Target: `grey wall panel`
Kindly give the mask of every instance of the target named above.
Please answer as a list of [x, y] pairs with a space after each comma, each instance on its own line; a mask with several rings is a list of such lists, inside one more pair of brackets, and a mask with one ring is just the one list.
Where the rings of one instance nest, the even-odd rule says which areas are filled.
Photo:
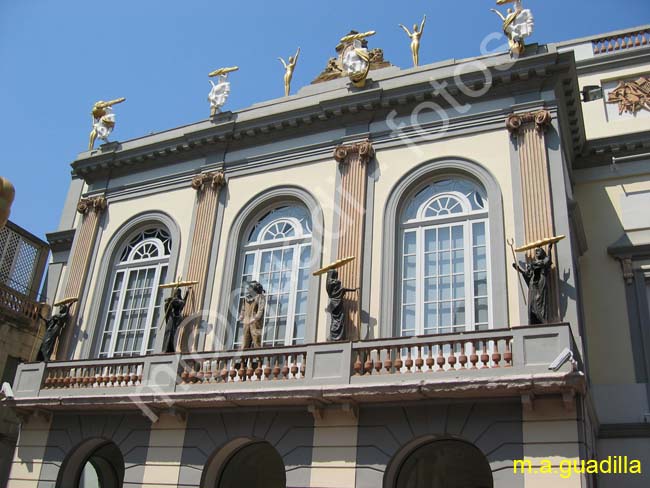
[[211, 456], [227, 443], [238, 438], [249, 438], [267, 441], [277, 450], [283, 459], [287, 475], [287, 486], [309, 486], [309, 468], [311, 464], [313, 437], [313, 417], [304, 409], [286, 409], [279, 411], [264, 409], [241, 409], [236, 411], [201, 413], [191, 413], [188, 418], [180, 470], [179, 485], [198, 487], [204, 467]]
[[146, 461], [149, 441], [150, 423], [144, 416], [137, 414], [111, 414], [105, 412], [101, 414], [57, 414], [53, 418], [44, 456], [44, 462], [40, 477], [39, 488], [44, 487], [54, 486], [61, 467], [66, 457], [82, 442], [94, 438], [102, 438], [112, 440], [119, 448], [124, 459], [125, 467], [125, 484], [130, 483], [142, 485], [143, 467]]
[[450, 437], [463, 439], [477, 446], [487, 458], [493, 470], [494, 478], [499, 480], [498, 487], [523, 487], [523, 477], [512, 475], [512, 459], [523, 458], [523, 440], [521, 407], [518, 399], [495, 401], [465, 402], [426, 402], [405, 406], [364, 407], [360, 409], [359, 415], [356, 488], [382, 487], [385, 471], [392, 458], [407, 444], [420, 437], [431, 436], [442, 438]]

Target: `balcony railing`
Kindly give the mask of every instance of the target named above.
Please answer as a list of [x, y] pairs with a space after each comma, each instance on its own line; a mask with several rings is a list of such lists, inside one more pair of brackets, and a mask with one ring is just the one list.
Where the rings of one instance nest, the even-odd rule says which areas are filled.
[[617, 35], [605, 37], [593, 40], [592, 43], [594, 55], [605, 54], [640, 47], [644, 47], [650, 45], [650, 29], [642, 29], [640, 30], [620, 33]]
[[0, 311], [8, 313], [16, 317], [30, 321], [34, 321], [38, 320], [39, 312], [41, 305], [31, 299], [27, 296], [3, 284], [0, 284]]
[[[128, 404], [128, 398], [136, 397], [148, 404], [166, 396], [169, 402], [196, 401], [226, 399], [230, 393], [238, 394], [241, 401], [262, 403], [271, 400], [288, 403], [322, 401], [324, 393], [335, 396], [344, 390], [345, 397], [353, 397], [359, 392], [378, 387], [389, 397], [396, 384], [434, 391], [442, 384], [477, 384], [489, 378], [492, 392], [501, 381], [504, 388], [527, 388], [544, 384], [555, 389], [560, 388], [581, 362], [568, 323], [476, 332], [340, 343], [323, 343], [242, 351], [207, 352], [192, 354], [163, 354], [138, 357], [23, 364], [19, 367], [14, 385], [15, 401], [23, 406], [45, 404], [52, 408], [65, 408], [66, 401], [79, 402], [86, 396], [94, 404], [118, 402], [122, 405]], [[548, 366], [566, 349], [571, 351], [576, 361], [566, 361], [553, 371]]]

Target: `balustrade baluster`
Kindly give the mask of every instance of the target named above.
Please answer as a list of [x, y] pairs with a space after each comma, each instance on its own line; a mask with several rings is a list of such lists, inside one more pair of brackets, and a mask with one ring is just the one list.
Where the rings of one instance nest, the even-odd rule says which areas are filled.
[[446, 361], [443, 352], [443, 346], [442, 344], [438, 344], [438, 355], [436, 361], [437, 364], [439, 369], [436, 371], [440, 372], [444, 372], [444, 366]]
[[391, 347], [387, 347], [386, 350], [386, 358], [383, 364], [386, 374], [391, 374], [392, 372], [392, 351]]
[[357, 351], [357, 358], [354, 364], [354, 368], [355, 374], [356, 376], [360, 376], [362, 374], [363, 364], [362, 365], [360, 354], [362, 353], [359, 351]]
[[288, 355], [284, 354], [286, 355], [281, 356], [283, 357], [283, 364], [281, 372], [282, 375], [282, 379], [289, 379], [289, 371], [290, 369], [288, 365]]
[[509, 337], [505, 339], [505, 346], [504, 359], [506, 363], [504, 367], [511, 367], [512, 365], [512, 361], [511, 342], [512, 338]]
[[405, 365], [407, 369], [407, 373], [412, 373], [411, 369], [413, 365], [413, 361], [411, 355], [411, 346], [407, 347], [407, 358], [405, 362]]
[[493, 342], [494, 346], [494, 350], [492, 354], [493, 368], [500, 368], [499, 364], [501, 360], [501, 353], [499, 352], [498, 345], [499, 340], [495, 339]]
[[466, 369], [466, 365], [468, 361], [468, 358], [465, 351], [466, 349], [466, 343], [464, 342], [460, 342], [459, 346], [459, 353], [460, 353], [458, 358], [460, 366], [460, 369]]
[[483, 364], [482, 368], [480, 369], [485, 369], [489, 368], [488, 363], [490, 359], [489, 355], [487, 352], [487, 342], [489, 341], [483, 340], [482, 343], [483, 346], [482, 351], [480, 358], [480, 359]]
[[365, 349], [364, 352], [365, 361], [364, 366], [364, 374], [366, 375], [370, 375], [372, 374], [373, 364], [371, 357], [372, 351], [371, 349]]
[[298, 378], [298, 374], [299, 368], [297, 362], [297, 354], [295, 354], [291, 356], [293, 359], [291, 369], [291, 374], [293, 379], [297, 379]]
[[381, 348], [377, 348], [376, 351], [376, 358], [374, 362], [374, 368], [377, 375], [381, 374], [382, 365], [381, 354]]
[[417, 347], [417, 357], [415, 361], [416, 371], [416, 372], [421, 373], [422, 371], [422, 366], [424, 365], [424, 361], [422, 357], [421, 351], [421, 347], [419, 344]]
[[281, 372], [281, 369], [279, 365], [278, 356], [275, 356], [274, 366], [272, 372], [273, 376], [273, 380], [278, 380]]
[[477, 341], [471, 341], [472, 353], [471, 351], [470, 357], [470, 361], [472, 365], [473, 366], [469, 369], [477, 369], [476, 365], [478, 361], [477, 349], [476, 347]]
[[427, 347], [428, 349], [428, 353], [426, 361], [427, 368], [426, 372], [433, 372], [435, 364], [435, 361], [433, 357], [433, 344], [428, 344]]

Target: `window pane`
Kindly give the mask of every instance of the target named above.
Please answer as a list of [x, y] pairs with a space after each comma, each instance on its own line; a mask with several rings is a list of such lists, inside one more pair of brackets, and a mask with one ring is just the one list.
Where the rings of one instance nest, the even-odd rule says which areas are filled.
[[310, 263], [311, 253], [311, 246], [307, 245], [306, 246], [302, 246], [301, 252], [300, 265], [301, 268], [309, 267]]
[[459, 225], [452, 227], [452, 247], [455, 249], [462, 249], [464, 246], [463, 227]]
[[441, 302], [440, 305], [440, 327], [449, 327], [452, 323], [451, 302]]
[[465, 299], [465, 289], [464, 285], [465, 277], [464, 275], [455, 275], [453, 278], [453, 299]]
[[431, 253], [425, 254], [424, 261], [424, 270], [425, 276], [435, 276], [437, 273], [437, 253]]
[[439, 255], [439, 275], [446, 275], [450, 274], [451, 270], [450, 257], [450, 252], [440, 252]]
[[465, 304], [464, 300], [459, 300], [453, 302], [454, 311], [453, 324], [456, 325], [465, 325]]
[[437, 277], [433, 277], [431, 278], [424, 278], [424, 300], [427, 302], [439, 300], [438, 299]]
[[306, 314], [307, 310], [307, 293], [305, 292], [300, 292], [297, 294], [296, 303], [296, 314]]
[[411, 303], [415, 303], [416, 299], [416, 280], [405, 280], [403, 283], [403, 303], [407, 304]]
[[410, 256], [404, 256], [404, 264], [403, 277], [407, 279], [414, 279], [416, 275], [416, 255]]
[[409, 331], [414, 334], [415, 328], [415, 305], [404, 305], [402, 308], [402, 333]]
[[478, 297], [479, 296], [487, 296], [487, 272], [478, 272], [474, 274], [474, 295]]
[[481, 271], [486, 270], [486, 251], [485, 247], [478, 247], [474, 249], [474, 271]]
[[414, 231], [404, 232], [404, 254], [414, 254], [416, 251], [416, 235]]
[[425, 232], [425, 252], [429, 252], [436, 251], [438, 246], [437, 245], [436, 229], [427, 229]]
[[439, 281], [440, 291], [440, 300], [448, 300], [452, 298], [451, 279], [449, 275], [444, 277], [440, 277], [440, 283]]
[[268, 251], [264, 251], [261, 256], [260, 269], [260, 273], [266, 273], [270, 271], [271, 269], [271, 264], [272, 252]]
[[473, 246], [485, 246], [485, 224], [482, 222], [479, 223], [475, 223], [471, 226], [473, 227], [472, 232], [472, 236]]
[[306, 321], [306, 316], [303, 316], [296, 317], [294, 328], [294, 333], [293, 344], [301, 344], [304, 340]]
[[254, 263], [254, 254], [250, 253], [245, 255], [244, 266], [243, 274], [246, 275], [252, 275], [253, 271]]
[[442, 250], [448, 250], [450, 247], [450, 234], [449, 229], [448, 227], [444, 227], [439, 229], [438, 235], [438, 239], [439, 247]]
[[457, 250], [453, 251], [452, 264], [453, 262], [453, 273], [464, 273], [464, 250], [460, 249], [462, 250]]
[[436, 303], [430, 303], [424, 305], [424, 334], [430, 334], [435, 333], [438, 325], [438, 307]]
[[487, 298], [476, 298], [475, 301], [475, 323], [488, 323], [488, 305]]

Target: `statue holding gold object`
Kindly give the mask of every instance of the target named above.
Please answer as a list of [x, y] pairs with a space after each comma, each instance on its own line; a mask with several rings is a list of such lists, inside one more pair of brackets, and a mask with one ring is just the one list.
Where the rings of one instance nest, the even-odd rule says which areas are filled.
[[357, 292], [359, 288], [347, 288], [343, 287], [337, 269], [355, 259], [355, 257], [351, 256], [339, 260], [313, 273], [315, 276], [327, 272], [326, 285], [326, 289], [329, 299], [328, 305], [326, 310], [331, 316], [329, 341], [342, 341], [346, 339], [345, 334], [344, 314], [343, 301], [345, 294], [349, 292]]
[[418, 25], [416, 24], [413, 25], [413, 32], [410, 32], [408, 28], [402, 24], [398, 24], [406, 33], [411, 39], [411, 45], [410, 45], [412, 56], [413, 63], [414, 67], [419, 66], [419, 54], [420, 42], [426, 20], [426, 15], [425, 15], [418, 29]]
[[12, 204], [14, 200], [15, 196], [15, 189], [13, 185], [9, 180], [5, 178], [0, 176], [0, 230], [4, 227], [9, 217]]
[[[163, 352], [171, 353], [176, 352], [176, 337], [179, 327], [183, 320], [182, 313], [187, 301], [192, 286], [199, 283], [196, 281], [181, 281], [180, 279], [173, 283], [160, 285], [159, 288], [174, 288], [172, 295], [165, 300], [165, 322], [166, 326], [163, 341]], [[188, 287], [184, 295], [182, 294], [182, 287]]]
[[[517, 252], [521, 252], [534, 249], [533, 258], [526, 263], [524, 268], [518, 262], [512, 263], [513, 268], [521, 274], [528, 287], [528, 317], [530, 325], [544, 324], [549, 322], [550, 313], [549, 284], [549, 277], [552, 266], [552, 259], [551, 255], [554, 244], [566, 236], [557, 236], [538, 241], [521, 247], [516, 249]], [[546, 250], [542, 249], [544, 245], [548, 245]]]
[[290, 88], [291, 82], [297, 61], [300, 54], [300, 46], [296, 52], [295, 56], [289, 56], [288, 63], [281, 57], [278, 58], [284, 67], [285, 68], [284, 83], [285, 92], [285, 96], [289, 96], [290, 92]]
[[218, 81], [216, 84], [210, 79], [209, 81], [212, 87], [208, 95], [208, 101], [210, 102], [211, 110], [210, 116], [213, 117], [221, 111], [221, 109], [226, 102], [230, 92], [230, 82], [227, 81], [227, 77], [229, 73], [236, 71], [240, 68], [235, 66], [231, 67], [220, 68], [209, 73], [208, 75], [210, 78], [214, 77], [218, 77]]
[[115, 127], [115, 114], [113, 114], [112, 106], [124, 102], [126, 99], [122, 97], [109, 101], [99, 101], [94, 104], [92, 110], [93, 129], [91, 130], [88, 150], [91, 151], [93, 149], [95, 141], [97, 137], [107, 142], [108, 137]]
[[79, 299], [75, 297], [65, 299], [54, 304], [59, 307], [59, 312], [48, 319], [42, 316], [38, 317], [45, 322], [46, 328], [42, 343], [37, 354], [37, 361], [49, 361], [58, 339], [63, 330], [66, 326], [70, 317], [70, 306]]
[[356, 33], [345, 36], [341, 39], [341, 43], [347, 44], [342, 53], [342, 64], [344, 73], [348, 76], [354, 85], [358, 87], [364, 87], [370, 67], [370, 53], [363, 43], [366, 37], [374, 35], [376, 31], [369, 31], [364, 33]]
[[533, 34], [534, 20], [532, 13], [529, 9], [523, 9], [522, 4], [522, 0], [497, 0], [497, 5], [503, 5], [509, 3], [515, 3], [515, 9], [508, 8], [505, 16], [499, 11], [495, 9], [490, 9], [500, 17], [503, 22], [503, 31], [509, 41], [510, 50], [513, 55], [518, 56], [524, 52], [524, 39]]

